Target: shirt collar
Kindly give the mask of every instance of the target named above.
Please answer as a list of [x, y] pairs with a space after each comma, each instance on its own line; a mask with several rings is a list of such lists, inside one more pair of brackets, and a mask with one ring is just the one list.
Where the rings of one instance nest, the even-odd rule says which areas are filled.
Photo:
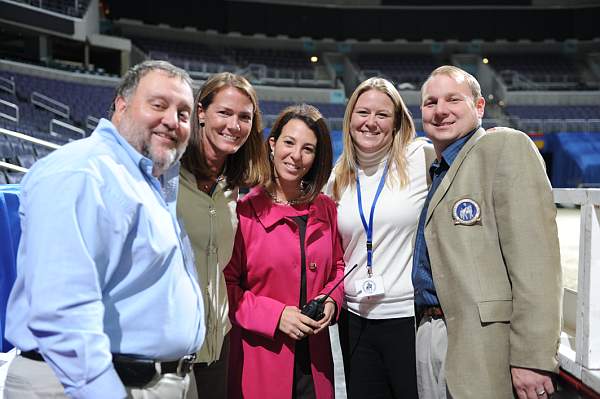
[[266, 190], [262, 187], [256, 187], [248, 195], [250, 201], [258, 219], [265, 229], [268, 229], [282, 220], [298, 216], [308, 215], [309, 219], [315, 219], [324, 222], [328, 221], [326, 211], [324, 206], [315, 206], [315, 202], [319, 199], [314, 199], [311, 203], [302, 205], [296, 207], [288, 206], [282, 206], [274, 205]]
[[473, 135], [480, 127], [476, 127], [475, 129], [468, 134], [458, 139], [449, 145], [442, 153], [441, 160], [435, 159], [429, 168], [429, 172], [431, 177], [441, 174], [444, 170], [448, 170], [456, 158], [458, 154], [464, 145]]
[[179, 185], [179, 175], [180, 165], [179, 161], [178, 161], [162, 175], [158, 179], [161, 184], [162, 188], [162, 193], [166, 203], [170, 205], [176, 203]]
[[442, 158], [449, 167], [450, 167], [456, 158], [458, 154], [465, 144], [473, 135], [479, 128], [478, 126], [466, 135], [458, 139], [449, 145], [442, 153]]

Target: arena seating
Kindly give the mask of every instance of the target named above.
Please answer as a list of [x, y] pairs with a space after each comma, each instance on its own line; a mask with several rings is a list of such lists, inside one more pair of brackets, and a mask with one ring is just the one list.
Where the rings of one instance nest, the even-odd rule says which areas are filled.
[[301, 51], [245, 48], [228, 48], [224, 50], [218, 50], [198, 43], [131, 37], [132, 42], [147, 54], [150, 58], [167, 60], [185, 69], [195, 78], [204, 79], [216, 72], [227, 71], [243, 73], [254, 83], [282, 86], [330, 87], [333, 83], [328, 76], [320, 76], [319, 71], [321, 64], [310, 62], [309, 55]]
[[263, 49], [237, 48], [233, 48], [225, 51], [226, 54], [233, 58], [238, 66], [245, 67], [252, 63], [259, 64], [263, 64], [270, 68], [288, 68], [297, 70], [308, 69], [312, 69], [313, 65], [310, 61], [308, 56], [305, 52], [285, 50]]
[[365, 78], [373, 76], [379, 76], [386, 77], [401, 88], [408, 88], [419, 89], [429, 73], [439, 65], [432, 56], [419, 54], [369, 54], [361, 54], [356, 61]]
[[[317, 72], [317, 63], [311, 63], [309, 59], [309, 55], [304, 52], [298, 51], [266, 49], [247, 49], [240, 48], [226, 50], [226, 53], [230, 58], [235, 60], [239, 68], [248, 68], [254, 65], [264, 65], [266, 68], [266, 76], [262, 77], [269, 83], [277, 85], [294, 85], [303, 86], [303, 81], [319, 80]], [[309, 85], [314, 86], [318, 85], [306, 82]]]
[[15, 1], [35, 7], [38, 7], [42, 9], [74, 17], [82, 17], [85, 13], [90, 2], [89, 0], [15, 0]]
[[507, 106], [504, 111], [509, 117], [513, 125], [519, 129], [528, 132], [542, 132], [546, 133], [567, 132], [600, 132], [600, 106], [583, 105], [575, 106], [549, 106], [529, 105], [527, 106]]
[[21, 180], [24, 175], [25, 174], [21, 172], [5, 171], [0, 170], [0, 184], [16, 184], [20, 183]]
[[88, 115], [92, 115], [98, 117], [105, 115], [113, 95], [114, 89], [110, 87], [96, 86], [38, 77], [21, 74], [12, 74], [0, 73], [0, 77], [8, 75], [14, 78], [18, 96], [22, 98], [30, 99], [32, 93], [35, 91], [68, 105], [71, 110], [71, 120], [83, 124]]
[[600, 106], [587, 106], [583, 105], [573, 106], [550, 106], [528, 105], [526, 106], [506, 106], [505, 111], [508, 115], [517, 116], [521, 118], [559, 119], [600, 119]]
[[552, 135], [554, 151], [552, 173], [551, 179], [554, 187], [598, 187], [598, 182], [600, 182], [600, 143], [600, 134], [587, 132], [581, 133], [570, 132], [566, 133], [559, 133]]
[[[82, 133], [56, 130], [49, 134], [50, 120], [55, 119], [84, 129], [88, 115], [98, 118], [106, 116], [113, 93], [113, 87], [100, 86], [31, 76], [27, 74], [11, 73], [0, 71], [0, 77], [14, 81], [16, 93], [9, 93], [0, 89], [0, 99], [18, 105], [20, 118], [18, 123], [0, 117], [0, 127], [18, 131], [49, 141], [61, 144], [83, 137]], [[600, 132], [600, 106], [508, 106], [501, 109], [512, 126], [529, 133], [535, 134], [562, 132]], [[292, 70], [302, 70], [301, 64], [308, 61], [299, 59], [302, 53], [296, 53], [297, 61], [272, 61], [268, 58], [282, 55], [274, 50], [229, 52], [225, 55], [202, 46], [183, 44], [174, 47], [174, 52], [184, 57], [198, 56], [197, 60], [209, 60], [222, 68], [227, 64], [218, 64], [223, 58], [235, 62], [236, 68], [244, 65], [248, 67], [255, 62], [263, 62], [271, 67], [270, 71], [285, 70], [286, 65]], [[406, 76], [405, 83], [413, 76], [410, 84], [419, 85], [435, 63], [431, 56], [412, 56], [408, 57], [384, 56], [379, 64], [366, 61], [360, 65], [367, 67], [382, 66], [377, 74], [383, 70], [399, 79], [396, 84]], [[28, 168], [34, 162], [48, 152], [40, 147], [7, 139], [3, 140], [0, 134], [0, 159]], [[335, 158], [342, 152], [342, 123], [346, 104], [312, 102], [323, 114], [331, 127]], [[62, 103], [70, 109], [69, 118], [59, 116], [54, 113], [30, 103], [32, 92], [38, 92]], [[277, 101], [261, 100], [260, 105], [266, 127], [270, 127], [278, 113], [284, 108], [295, 103], [290, 101]], [[153, 39], [139, 42], [145, 51], [158, 51], [168, 49], [172, 42], [161, 42]], [[564, 144], [546, 134], [537, 141], [545, 142], [545, 147], [539, 147], [543, 153], [551, 152]], [[420, 109], [418, 105], [408, 105], [409, 110], [414, 120], [418, 135], [423, 135]], [[23, 174], [14, 172], [3, 172], [0, 176], [0, 182], [17, 182]], [[484, 119], [484, 128], [499, 125], [498, 121]], [[557, 179], [573, 184], [577, 179], [573, 178], [565, 179], [557, 175]], [[566, 150], [556, 156], [566, 156]], [[386, 69], [391, 64], [395, 68]], [[4, 109], [0, 103], [0, 113]], [[579, 172], [582, 176], [589, 172]]]
[[192, 73], [204, 73], [207, 75], [225, 70], [228, 62], [222, 55], [208, 47], [198, 43], [185, 42], [133, 37], [132, 42], [151, 58], [167, 60], [178, 66], [182, 67]]
[[504, 82], [509, 90], [574, 90], [597, 89], [599, 88], [588, 85], [581, 77], [578, 65], [572, 59], [555, 54], [529, 54], [525, 55], [498, 55], [490, 56], [489, 61], [489, 65], [502, 77]]
[[[92, 116], [98, 119], [106, 115], [112, 98], [114, 89], [110, 87], [97, 86], [38, 77], [23, 74], [0, 72], [1, 77], [14, 81], [16, 93], [12, 94], [0, 90], [0, 98], [15, 104], [19, 107], [19, 124], [0, 118], [0, 127], [11, 128], [18, 127], [18, 131], [61, 144], [70, 139], [81, 138], [78, 133], [62, 138], [48, 135], [50, 120], [56, 119], [74, 126], [85, 128], [87, 116]], [[34, 91], [66, 105], [69, 110], [69, 118], [32, 104], [31, 98]]]
[[[14, 165], [20, 166], [28, 169], [39, 159], [45, 156], [52, 151], [50, 148], [44, 146], [3, 134], [0, 134], [0, 161], [8, 162]], [[12, 175], [0, 176], [0, 179], [13, 182], [20, 179], [22, 173], [16, 172]]]
[[[345, 109], [345, 104], [317, 103], [310, 103], [318, 108], [325, 118], [343, 118]], [[288, 106], [295, 104], [294, 102], [274, 101], [261, 101], [260, 104], [261, 112], [265, 115], [271, 115], [273, 116], [279, 114], [282, 110]]]

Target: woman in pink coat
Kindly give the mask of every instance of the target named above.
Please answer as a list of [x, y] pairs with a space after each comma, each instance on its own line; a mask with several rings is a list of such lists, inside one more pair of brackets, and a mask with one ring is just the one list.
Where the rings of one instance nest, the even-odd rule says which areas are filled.
[[278, 116], [265, 146], [270, 153], [269, 161], [271, 174], [268, 185], [255, 188], [239, 202], [237, 209], [239, 222], [232, 258], [225, 270], [232, 322], [229, 385], [229, 398], [264, 399], [308, 398], [325, 399], [334, 398], [333, 367], [328, 327], [336, 319], [343, 295], [343, 284], [339, 285], [326, 300], [322, 319], [314, 320], [300, 312], [302, 306], [314, 298], [323, 296], [343, 277], [344, 269], [342, 248], [338, 237], [335, 203], [319, 192], [329, 177], [332, 165], [332, 151], [328, 128], [318, 110], [308, 105], [288, 107]]

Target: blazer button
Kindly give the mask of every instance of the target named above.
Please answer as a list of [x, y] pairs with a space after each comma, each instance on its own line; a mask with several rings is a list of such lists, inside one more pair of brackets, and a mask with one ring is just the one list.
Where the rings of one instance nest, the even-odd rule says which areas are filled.
[[309, 266], [309, 270], [314, 271], [317, 269], [317, 264], [315, 262], [311, 262]]

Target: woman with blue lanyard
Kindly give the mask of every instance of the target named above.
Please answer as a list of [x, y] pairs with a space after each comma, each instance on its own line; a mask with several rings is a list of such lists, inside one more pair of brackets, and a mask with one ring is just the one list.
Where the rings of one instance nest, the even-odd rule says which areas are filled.
[[415, 335], [413, 289], [411, 280], [412, 244], [420, 212], [427, 194], [426, 154], [434, 150], [423, 140], [415, 140], [415, 128], [409, 112], [398, 92], [390, 82], [381, 78], [370, 78], [359, 85], [350, 98], [345, 113], [343, 125], [344, 151], [336, 164], [326, 190], [338, 204], [338, 224], [344, 250], [345, 265], [359, 264], [359, 268], [345, 280], [345, 301], [339, 326], [348, 395], [350, 399], [372, 398], [417, 398], [415, 363]]

